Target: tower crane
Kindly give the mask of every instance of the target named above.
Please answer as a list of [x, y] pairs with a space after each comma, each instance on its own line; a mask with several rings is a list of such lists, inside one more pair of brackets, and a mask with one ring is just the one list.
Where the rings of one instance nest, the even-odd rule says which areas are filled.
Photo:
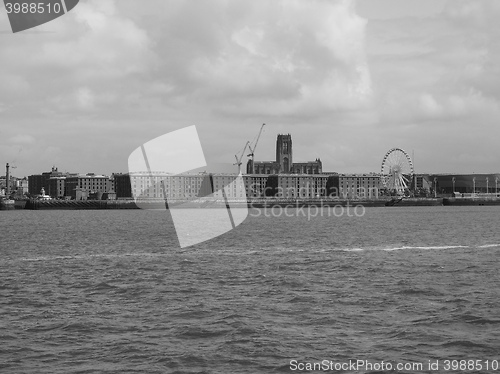
[[236, 163], [232, 165], [237, 165], [238, 167], [238, 174], [242, 173], [241, 172], [241, 166], [242, 162], [241, 161], [245, 153], [247, 146], [249, 146], [250, 142], [248, 141], [247, 141], [243, 150], [241, 153], [240, 157], [237, 156], [239, 155], [235, 155], [236, 161]]
[[250, 145], [250, 143], [248, 146], [250, 150], [251, 153], [246, 156], [251, 157], [252, 165], [252, 174], [256, 173], [255, 172], [254, 160], [254, 156], [255, 150], [256, 148], [262, 132], [265, 125], [265, 122], [261, 127], [258, 135], [255, 141], [253, 148]]

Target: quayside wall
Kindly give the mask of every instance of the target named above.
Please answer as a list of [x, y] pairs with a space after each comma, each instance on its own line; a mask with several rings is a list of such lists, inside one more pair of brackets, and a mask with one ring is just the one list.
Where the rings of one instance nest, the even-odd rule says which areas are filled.
[[[168, 205], [163, 201], [141, 201], [136, 203], [132, 200], [87, 200], [83, 201], [67, 200], [37, 200], [33, 199], [25, 202], [24, 209], [33, 210], [93, 210], [116, 209], [168, 209]], [[302, 207], [313, 206], [317, 207], [350, 206], [361, 205], [367, 207], [386, 206], [389, 199], [330, 199], [284, 199], [263, 198], [259, 199], [250, 199], [247, 201], [230, 202], [231, 207], [248, 205], [246, 206], [258, 208], [277, 206], [286, 207]], [[443, 205], [443, 198], [408, 198], [397, 202], [391, 206], [430, 206]], [[201, 204], [195, 202], [187, 203], [180, 201], [175, 203], [170, 203], [171, 207], [182, 208], [226, 208], [226, 204], [222, 201], [205, 202]]]

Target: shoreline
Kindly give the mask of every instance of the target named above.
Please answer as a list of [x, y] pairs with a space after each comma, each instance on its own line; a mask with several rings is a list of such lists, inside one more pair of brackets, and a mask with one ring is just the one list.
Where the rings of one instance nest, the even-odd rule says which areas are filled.
[[[227, 208], [225, 201], [180, 201], [168, 204], [162, 200], [145, 200], [136, 202], [133, 200], [87, 200], [83, 201], [65, 200], [32, 200], [23, 201], [16, 201], [16, 209], [37, 210], [107, 210], [130, 209], [169, 209], [169, 204], [172, 208], [185, 209], [194, 209]], [[273, 199], [256, 199], [245, 201], [228, 201], [228, 205], [232, 208], [236, 208], [245, 206], [249, 208], [272, 208], [273, 206], [288, 207], [319, 207], [350, 206], [361, 205], [367, 207], [372, 207], [385, 206], [392, 200], [388, 199]], [[439, 206], [443, 205], [443, 198], [408, 198], [398, 202], [392, 206]]]
[[[245, 201], [227, 201], [228, 205], [232, 208], [236, 208], [245, 206], [249, 208], [296, 207], [316, 207], [353, 206], [360, 205], [366, 207], [380, 207], [385, 206], [389, 207], [408, 206], [487, 206], [500, 205], [500, 198], [461, 198], [440, 197], [436, 198], [405, 198], [401, 200], [388, 198], [368, 199], [256, 199]], [[79, 201], [69, 200], [36, 200], [32, 199], [24, 201], [15, 201], [14, 207], [0, 207], [3, 210], [23, 209], [28, 210], [108, 210], [169, 209], [169, 204], [162, 200], [145, 200], [141, 201], [127, 200], [85, 200]], [[226, 202], [215, 200], [213, 201], [181, 201], [170, 203], [171, 208], [184, 209], [196, 209], [227, 208]]]

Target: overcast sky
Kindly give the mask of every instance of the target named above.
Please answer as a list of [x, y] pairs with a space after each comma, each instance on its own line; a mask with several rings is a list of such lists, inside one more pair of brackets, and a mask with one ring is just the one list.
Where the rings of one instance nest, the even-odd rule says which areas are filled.
[[402, 148], [414, 157], [416, 172], [500, 172], [500, 126], [500, 0], [369, 0], [347, 1], [317, 0], [202, 0], [83, 0], [68, 14], [42, 26], [12, 35], [4, 7], [0, 13], [0, 164], [14, 163], [16, 177], [40, 173], [56, 165], [60, 171], [105, 173], [126, 172], [128, 155], [137, 147], [151, 139], [182, 127], [196, 125], [209, 162], [232, 162], [247, 140], [254, 140], [262, 123], [267, 123], [256, 152], [256, 160], [274, 160], [277, 133], [292, 133], [294, 162], [313, 160], [320, 156], [324, 171], [349, 172], [378, 172], [384, 154], [393, 147]]

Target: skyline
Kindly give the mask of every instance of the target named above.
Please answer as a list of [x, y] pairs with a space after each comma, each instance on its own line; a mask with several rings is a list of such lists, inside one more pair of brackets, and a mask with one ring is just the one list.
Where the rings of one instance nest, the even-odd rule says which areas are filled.
[[344, 173], [379, 172], [384, 153], [397, 146], [413, 156], [416, 173], [498, 173], [500, 154], [496, 141], [500, 111], [499, 73], [500, 47], [494, 43], [500, 31], [495, 21], [500, 12], [500, 4], [490, 1], [440, 1], [398, 2], [394, 0], [325, 1], [233, 2], [218, 0], [194, 4], [179, 1], [150, 1], [147, 8], [136, 1], [86, 1], [65, 16], [26, 32], [10, 35], [6, 11], [0, 11], [1, 65], [0, 82], [0, 161], [18, 167], [12, 172], [23, 177], [56, 166], [62, 171], [83, 170], [99, 173], [127, 172], [127, 157], [137, 147], [151, 139], [180, 128], [196, 124], [207, 161], [232, 163], [247, 141], [254, 140], [262, 123], [266, 123], [256, 154], [256, 162], [273, 159], [276, 133], [291, 133], [294, 140], [294, 158], [306, 161], [320, 157], [325, 171]]

